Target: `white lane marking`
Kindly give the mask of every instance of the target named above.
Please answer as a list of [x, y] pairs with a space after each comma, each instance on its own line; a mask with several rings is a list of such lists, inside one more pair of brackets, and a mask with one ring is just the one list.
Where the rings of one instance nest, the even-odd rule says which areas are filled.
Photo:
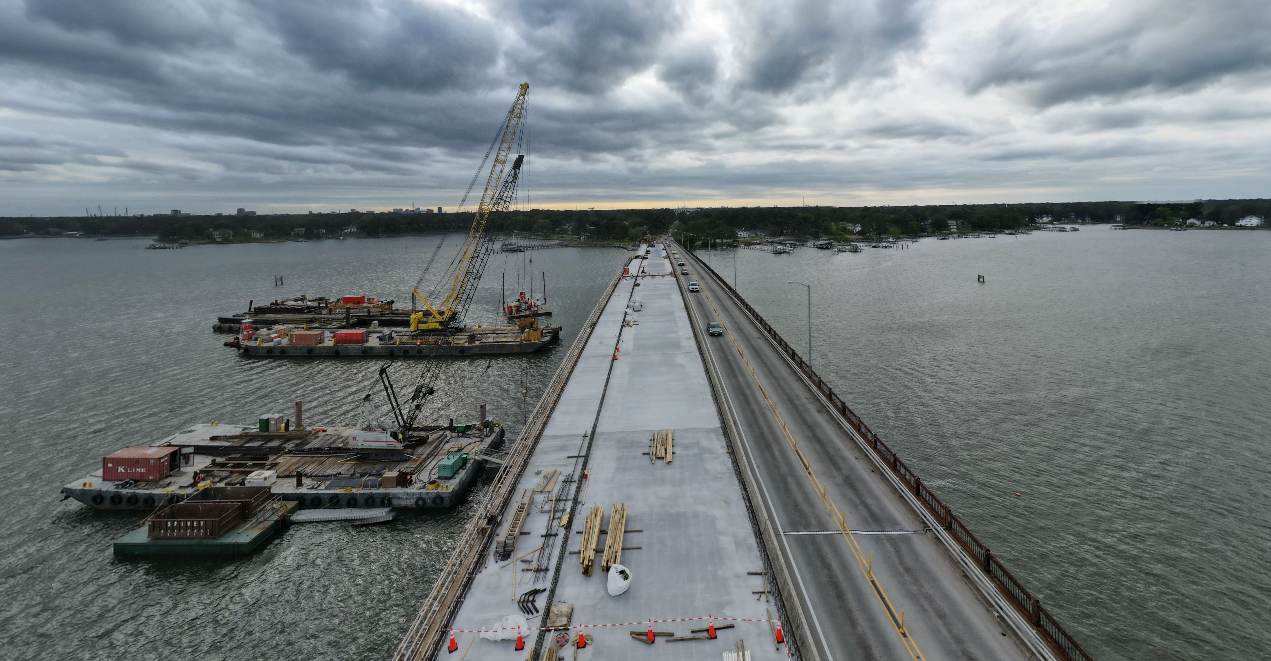
[[[741, 440], [747, 450], [747, 456], [752, 458], [751, 463], [765, 500], [771, 513], [786, 552], [790, 565], [794, 571], [807, 608], [811, 615], [819, 637], [826, 655], [830, 661], [834, 659], [827, 642], [815, 610], [809, 597], [802, 577], [785, 537], [785, 532], [758, 468], [754, 461], [745, 433], [721, 374], [720, 375], [720, 385], [723, 390], [724, 398], [733, 416], [738, 422], [738, 433], [742, 436]], [[690, 302], [689, 307], [701, 327], [701, 321], [695, 306]], [[712, 346], [706, 341], [707, 350], [718, 367]]]

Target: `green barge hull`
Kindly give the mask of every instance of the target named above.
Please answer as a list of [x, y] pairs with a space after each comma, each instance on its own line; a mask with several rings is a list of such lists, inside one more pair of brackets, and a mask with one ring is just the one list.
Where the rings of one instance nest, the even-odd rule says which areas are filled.
[[182, 556], [239, 556], [249, 554], [272, 538], [285, 524], [286, 519], [299, 508], [295, 501], [279, 501], [267, 505], [262, 512], [241, 523], [219, 538], [183, 539], [153, 539], [148, 537], [148, 526], [144, 525], [135, 529], [114, 542], [114, 554], [123, 557]]

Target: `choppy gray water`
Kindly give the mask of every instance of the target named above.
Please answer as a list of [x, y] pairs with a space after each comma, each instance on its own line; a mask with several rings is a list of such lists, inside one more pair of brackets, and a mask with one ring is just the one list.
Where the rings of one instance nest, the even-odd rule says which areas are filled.
[[[304, 400], [309, 424], [354, 424], [362, 397], [374, 383], [380, 361], [256, 361], [238, 358], [210, 328], [215, 318], [279, 296], [369, 294], [405, 300], [439, 237], [195, 247], [173, 251], [144, 251], [147, 241], [21, 240], [0, 243], [0, 481], [0, 659], [388, 659], [453, 547], [454, 531], [467, 523], [471, 504], [442, 515], [400, 514], [393, 523], [370, 526], [316, 524], [296, 525], [257, 554], [241, 560], [117, 561], [110, 544], [134, 525], [140, 514], [96, 514], [74, 501], [59, 502], [59, 487], [100, 466], [100, 457], [125, 445], [148, 444], [195, 421], [251, 422], [260, 412], [289, 412], [295, 399]], [[506, 270], [512, 295], [519, 277], [548, 272], [548, 302], [564, 330], [561, 344], [536, 355], [482, 360], [448, 360], [439, 394], [424, 415], [474, 421], [480, 401], [515, 434], [610, 279], [631, 253], [612, 249], [555, 249], [492, 257], [471, 313], [472, 321], [497, 321], [501, 274]], [[400, 389], [413, 383], [414, 363], [400, 360], [395, 370]], [[451, 236], [433, 268], [441, 271], [464, 238]], [[527, 406], [518, 395], [524, 378], [531, 383]], [[273, 287], [273, 275], [283, 274], [286, 287]]]
[[[1271, 657], [1271, 584], [1267, 430], [1271, 421], [1271, 275], [1266, 267], [1271, 232], [1111, 232], [1089, 227], [1078, 233], [919, 243], [912, 248], [837, 255], [808, 248], [784, 257], [746, 250], [735, 253], [740, 291], [797, 347], [806, 342], [805, 293], [791, 279], [813, 284], [814, 365], [1099, 659], [1243, 659]], [[109, 547], [138, 517], [94, 514], [72, 501], [58, 502], [57, 489], [124, 444], [150, 441], [197, 420], [247, 421], [303, 398], [309, 421], [351, 422], [379, 364], [239, 360], [208, 329], [215, 315], [283, 294], [404, 293], [436, 243], [435, 237], [143, 251], [144, 241], [0, 241], [0, 476], [0, 640], [0, 657], [111, 659], [382, 659], [391, 653], [469, 512], [404, 517], [384, 526], [298, 525], [251, 558], [235, 561], [115, 561]], [[527, 376], [535, 399], [626, 252], [562, 249], [493, 259], [477, 302], [478, 314], [495, 319], [499, 272], [549, 271], [549, 299], [566, 331], [562, 347], [542, 355], [483, 363], [455, 361], [433, 414], [462, 417], [482, 399], [511, 424], [520, 421], [519, 382]], [[733, 253], [710, 256], [719, 273], [732, 276]], [[286, 275], [287, 287], [271, 287], [276, 272]]]
[[[1271, 659], [1271, 381], [1271, 232], [1112, 231], [1099, 225], [1076, 233], [919, 242], [907, 250], [867, 249], [858, 255], [803, 249], [790, 256], [743, 250], [736, 253], [739, 290], [802, 354], [807, 352], [806, 292], [791, 279], [812, 284], [813, 365], [845, 399], [1099, 659]], [[717, 252], [709, 258], [718, 273], [732, 279], [734, 254]]]

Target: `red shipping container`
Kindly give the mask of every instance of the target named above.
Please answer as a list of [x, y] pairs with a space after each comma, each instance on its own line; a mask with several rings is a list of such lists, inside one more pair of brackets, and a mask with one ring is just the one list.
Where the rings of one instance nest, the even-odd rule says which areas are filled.
[[179, 460], [179, 447], [171, 446], [146, 446], [125, 448], [105, 457], [103, 461], [103, 480], [110, 481], [136, 480], [141, 481], [158, 481], [168, 476]]
[[347, 305], [358, 304], [366, 304], [366, 296], [362, 296], [346, 296], [342, 297], [342, 302]]
[[325, 332], [316, 330], [297, 330], [291, 332], [289, 338], [290, 344], [296, 346], [316, 346], [322, 344], [325, 339]]
[[339, 345], [361, 345], [366, 343], [366, 330], [337, 330], [334, 334], [334, 344]]

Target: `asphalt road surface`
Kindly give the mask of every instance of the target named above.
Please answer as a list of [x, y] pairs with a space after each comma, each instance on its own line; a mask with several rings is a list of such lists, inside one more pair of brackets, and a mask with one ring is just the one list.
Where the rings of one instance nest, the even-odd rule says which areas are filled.
[[[795, 583], [795, 594], [782, 597], [799, 601], [807, 618], [812, 640], [799, 642], [821, 659], [836, 661], [867, 659], [1017, 659], [1034, 658], [988, 603], [918, 515], [786, 359], [714, 279], [689, 256], [690, 279], [699, 282], [703, 291], [688, 294], [690, 312], [702, 330], [709, 321], [719, 321], [727, 328], [724, 336], [707, 336], [705, 344], [723, 382], [722, 402], [738, 423], [740, 435], [759, 479], [759, 494], [752, 494], [752, 504], [765, 509], [780, 532], [780, 549], [767, 549], [774, 562], [785, 562]], [[756, 382], [757, 377], [831, 500], [842, 513], [891, 608], [875, 589], [799, 461]], [[908, 641], [896, 624], [902, 613]]]

